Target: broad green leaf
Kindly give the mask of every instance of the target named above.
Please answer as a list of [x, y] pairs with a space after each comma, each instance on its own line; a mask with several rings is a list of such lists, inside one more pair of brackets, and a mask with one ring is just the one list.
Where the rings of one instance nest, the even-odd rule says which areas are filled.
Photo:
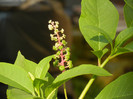
[[133, 37], [133, 27], [129, 27], [131, 28], [128, 28], [119, 33], [115, 40], [115, 47], [119, 47], [122, 46], [123, 43], [130, 38]]
[[133, 41], [129, 43], [123, 48], [125, 48], [131, 51], [132, 53], [133, 51]]
[[130, 43], [126, 45], [126, 46], [122, 48], [123, 47], [119, 47], [117, 50], [116, 55], [118, 55], [126, 53], [133, 52], [133, 42]]
[[106, 47], [105, 49], [96, 51], [92, 51], [93, 53], [94, 54], [99, 58], [101, 59], [103, 56], [104, 55], [108, 52], [108, 49]]
[[50, 66], [49, 62], [50, 62], [53, 56], [52, 54], [51, 56], [49, 56], [41, 60], [36, 68], [35, 74], [36, 76], [36, 78], [44, 79], [46, 74], [47, 73]]
[[[45, 93], [45, 89], [51, 84], [52, 84], [52, 83], [54, 79], [49, 73], [47, 73], [45, 78], [48, 78], [48, 82], [46, 82], [42, 87], [43, 92], [44, 90], [44, 96], [46, 97]], [[48, 99], [56, 99], [58, 90], [56, 89], [51, 95]]]
[[25, 69], [26, 71], [32, 73], [35, 77], [35, 71], [37, 64], [29, 60], [25, 59], [26, 58], [22, 55], [20, 51], [19, 50], [15, 63], [14, 64], [21, 67]]
[[[126, 4], [125, 3], [124, 10], [124, 15], [127, 26], [128, 27], [133, 27], [133, 8], [132, 8]], [[132, 4], [132, 6], [133, 6], [133, 5]]]
[[89, 26], [89, 25], [85, 28], [90, 29], [91, 29], [99, 33], [99, 32], [106, 38], [105, 42], [106, 40], [111, 44], [112, 44], [112, 40], [113, 40], [108, 34], [108, 33], [98, 27], [94, 26]]
[[35, 78], [35, 80], [33, 82], [34, 87], [35, 91], [36, 92], [38, 96], [44, 97], [43, 93], [44, 95], [43, 91], [45, 90], [42, 90], [42, 86], [46, 84], [44, 83], [47, 83], [47, 81], [41, 79]]
[[35, 78], [35, 80], [33, 82], [34, 87], [38, 89], [42, 87], [47, 81], [41, 79]]
[[129, 73], [123, 75], [119, 77], [119, 78], [112, 82], [103, 89], [100, 93], [95, 99], [132, 99], [133, 97], [133, 78], [132, 80], [133, 76], [133, 72], [129, 72]]
[[8, 87], [6, 94], [7, 94], [7, 99], [44, 99], [36, 96], [32, 96], [31, 94], [27, 93], [26, 92], [16, 88], [12, 87]]
[[45, 91], [45, 95], [47, 96], [47, 99], [50, 99], [48, 98], [52, 96], [50, 95], [60, 86], [65, 82], [69, 80], [74, 77], [87, 74], [92, 74], [102, 76], [111, 76], [111, 74], [105, 70], [97, 66], [89, 64], [83, 64], [85, 65], [81, 65], [77, 67], [71, 69], [64, 72], [55, 78], [55, 79], [51, 85], [47, 87]]
[[28, 73], [22, 68], [18, 66], [16, 66], [12, 64], [6, 63], [0, 63], [0, 82], [1, 82], [8, 85], [21, 89], [29, 93], [32, 93], [33, 95], [34, 91], [33, 87], [32, 82], [29, 77]]
[[126, 4], [132, 8], [133, 10], [133, 0], [124, 0]]
[[10, 87], [8, 87], [7, 91], [6, 95], [7, 93], [7, 99], [33, 99], [33, 96], [31, 94], [27, 93], [24, 91], [16, 88]]
[[[88, 43], [94, 50], [94, 51], [101, 50], [108, 44], [108, 41], [113, 40], [115, 36], [119, 17], [118, 12], [112, 3], [108, 0], [82, 0], [81, 6], [81, 15], [79, 21], [79, 23], [80, 29], [85, 39]], [[102, 35], [106, 33], [108, 34], [106, 35]], [[107, 36], [108, 35], [110, 36]]]

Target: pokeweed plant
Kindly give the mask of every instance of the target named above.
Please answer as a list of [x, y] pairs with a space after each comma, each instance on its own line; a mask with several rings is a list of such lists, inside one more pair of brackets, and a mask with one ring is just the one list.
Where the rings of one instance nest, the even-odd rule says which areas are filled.
[[[59, 87], [64, 84], [64, 90], [65, 98], [67, 99], [67, 95], [66, 91], [65, 82], [69, 80], [74, 77], [87, 74], [93, 74], [99, 76], [111, 76], [111, 74], [105, 70], [101, 68], [91, 64], [83, 64], [79, 66], [72, 68], [72, 61], [68, 58], [70, 58], [70, 48], [68, 47], [66, 47], [67, 42], [64, 40], [65, 38], [64, 30], [63, 29], [59, 30], [58, 27], [59, 24], [56, 20], [55, 22], [50, 20], [49, 23], [48, 27], [50, 30], [54, 30], [54, 34], [50, 34], [52, 42], [53, 41], [55, 41], [55, 46], [54, 44], [53, 48], [56, 52], [57, 50], [56, 54], [48, 56], [41, 60], [38, 64], [25, 58], [21, 53], [20, 51], [19, 51], [16, 59], [14, 63], [14, 64], [2, 62], [0, 62], [0, 82], [1, 82], [8, 85], [7, 94], [7, 99], [57, 99], [57, 92]], [[53, 78], [51, 74], [48, 71], [50, 67], [50, 62], [52, 59], [52, 58], [56, 60], [53, 63], [53, 65], [59, 67], [59, 70], [63, 72], [60, 74], [55, 78]]]
[[[133, 36], [133, 18], [130, 16], [133, 16], [133, 0], [125, 0], [126, 3], [124, 9], [125, 18], [128, 28], [120, 32], [116, 37], [116, 30], [118, 22], [119, 16], [117, 11], [113, 4], [108, 0], [82, 0], [81, 17], [80, 15], [79, 23], [80, 29], [85, 39], [90, 46], [93, 50], [92, 52], [97, 56], [98, 60], [98, 66], [90, 64], [83, 64], [72, 68], [72, 61], [68, 58], [70, 58], [70, 48], [66, 46], [67, 42], [63, 39], [65, 39], [64, 29], [59, 30], [59, 24], [56, 20], [55, 22], [51, 20], [49, 22], [48, 28], [54, 31], [54, 34], [50, 34], [52, 41], [55, 41], [55, 45], [53, 46], [53, 50], [57, 51], [56, 54], [46, 57], [39, 62], [38, 64], [27, 59], [22, 55], [19, 50], [16, 60], [14, 64], [0, 62], [0, 82], [8, 85], [7, 94], [7, 99], [57, 99], [57, 93], [60, 86], [64, 84], [64, 90], [65, 98], [67, 99], [67, 95], [65, 86], [65, 82], [77, 76], [88, 74], [93, 74], [92, 77], [87, 84], [78, 99], [83, 99], [86, 93], [89, 89], [96, 78], [96, 76], [111, 76], [111, 74], [103, 68], [109, 60], [119, 55], [124, 53], [133, 52], [133, 42], [131, 42], [126, 45], [124, 45], [127, 40]], [[133, 96], [133, 71], [123, 75], [105, 87], [95, 99], [115, 99], [113, 98], [122, 99], [131, 99]], [[53, 65], [58, 67], [61, 72], [56, 78], [53, 78], [51, 74], [48, 71], [50, 67], [50, 60], [54, 59]], [[110, 50], [110, 54], [102, 63], [101, 58]], [[111, 45], [110, 49], [108, 48], [106, 47], [107, 43]], [[115, 38], [115, 44], [112, 43]]]
[[[106, 64], [108, 61], [117, 56], [126, 53], [133, 52], [133, 41], [130, 42], [125, 45], [125, 43], [128, 39], [133, 37], [133, 0], [125, 0], [124, 13], [125, 18], [127, 25], [128, 28], [122, 31], [116, 36], [116, 29], [118, 24], [119, 16], [118, 12], [112, 3], [108, 0], [82, 0], [81, 7], [81, 13], [80, 17], [79, 22], [80, 29], [85, 39], [90, 46], [93, 50], [93, 54], [95, 54], [98, 60], [98, 67], [99, 67], [103, 68]], [[133, 96], [133, 82], [132, 78], [133, 76], [133, 72], [130, 72], [120, 77], [105, 87], [96, 98], [97, 99], [131, 99]], [[92, 84], [96, 78], [96, 75], [93, 75], [84, 89], [81, 94], [79, 98], [79, 99], [83, 99], [86, 93], [89, 89]], [[102, 57], [110, 50], [110, 53], [108, 57], [102, 62], [101, 61]], [[110, 44], [110, 49], [105, 45]], [[114, 40], [114, 44], [113, 42]]]

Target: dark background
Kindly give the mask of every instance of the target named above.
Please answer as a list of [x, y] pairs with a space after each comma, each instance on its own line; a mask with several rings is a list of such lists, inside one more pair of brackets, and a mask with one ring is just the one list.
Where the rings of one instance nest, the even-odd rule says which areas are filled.
[[[78, 20], [80, 15], [81, 8], [80, 4], [81, 0], [45, 0], [47, 1], [40, 0], [36, 0], [36, 1], [32, 3], [31, 0], [13, 0], [9, 2], [9, 0], [0, 0], [0, 60], [1, 62], [5, 62], [14, 63], [18, 51], [20, 50], [23, 55], [28, 59], [38, 63], [41, 59], [45, 57], [54, 53], [54, 51], [52, 51], [53, 42], [51, 42], [50, 37], [50, 32], [47, 27], [48, 23], [48, 20], [52, 19], [53, 20], [58, 20], [60, 23], [60, 27], [63, 27], [67, 36], [66, 41], [67, 39], [68, 44], [71, 48], [71, 58], [73, 61], [74, 66], [87, 63], [92, 64], [96, 64], [97, 66], [97, 58], [91, 53], [91, 49], [86, 42], [80, 32], [78, 24]], [[127, 72], [132, 71], [133, 71], [133, 63], [132, 58], [133, 60], [133, 55], [132, 53], [130, 54], [125, 54], [115, 58], [110, 61], [105, 67], [108, 71], [112, 73], [114, 75], [111, 77], [98, 77], [87, 94], [85, 98], [86, 99], [94, 99], [94, 98], [102, 89], [102, 88], [115, 79], [119, 76]], [[77, 77], [73, 79], [67, 83], [67, 89], [69, 97], [69, 99], [77, 99], [90, 77], [90, 75], [86, 75], [78, 77]], [[124, 18], [123, 11], [124, 1], [122, 0], [111, 0], [118, 10], [120, 15], [118, 28], [117, 29], [117, 33], [126, 28], [126, 24]], [[7, 86], [2, 84], [0, 84], [0, 99], [6, 99], [6, 90]], [[51, 67], [49, 72], [54, 76], [55, 76], [60, 73], [57, 68]], [[64, 99], [64, 98], [62, 87], [59, 90], [59, 99]], [[107, 57], [107, 53], [104, 58]]]

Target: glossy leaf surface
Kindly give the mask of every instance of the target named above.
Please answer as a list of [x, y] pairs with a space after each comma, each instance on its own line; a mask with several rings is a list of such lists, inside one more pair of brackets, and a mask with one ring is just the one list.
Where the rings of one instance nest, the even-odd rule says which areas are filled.
[[7, 91], [6, 95], [7, 93], [7, 99], [33, 99], [33, 96], [31, 94], [27, 93], [24, 91], [16, 88], [10, 87], [8, 87]]
[[105, 49], [96, 51], [93, 51], [93, 55], [94, 53], [100, 60], [103, 56], [103, 55], [107, 53], [108, 51], [108, 49], [106, 47]]
[[103, 89], [100, 93], [95, 99], [132, 99], [133, 97], [133, 78], [132, 80], [133, 76], [133, 72], [129, 72], [129, 73], [123, 75], [119, 77], [119, 78], [112, 82]]
[[22, 68], [18, 66], [12, 65], [14, 64], [4, 63], [0, 63], [0, 82], [1, 82], [8, 85], [18, 88], [30, 93], [34, 93], [32, 82], [30, 78], [29, 77], [28, 73]]
[[111, 76], [111, 74], [105, 70], [97, 66], [89, 64], [84, 64], [82, 65], [81, 65], [71, 69], [64, 72], [58, 76], [57, 76], [53, 82], [50, 86], [46, 88], [45, 93], [48, 99], [49, 99], [50, 96], [51, 98], [51, 94], [60, 86], [65, 82], [69, 80], [74, 77], [87, 74], [92, 74], [100, 76]]
[[[88, 43], [94, 50], [94, 51], [101, 50], [109, 43], [109, 41], [114, 39], [116, 32], [116, 30], [118, 22], [118, 13], [116, 9], [112, 3], [108, 0], [82, 0], [81, 6], [81, 15], [79, 21], [79, 23], [80, 29], [85, 39]], [[108, 36], [104, 35], [106, 32]], [[98, 29], [93, 29], [96, 28]]]
[[53, 56], [51, 56], [53, 55], [49, 56], [41, 60], [38, 64], [35, 72], [36, 78], [44, 79], [46, 74], [47, 74], [48, 71], [50, 66], [49, 62], [50, 62]]
[[[129, 5], [125, 4], [124, 8], [124, 12], [125, 20], [128, 28], [129, 27], [133, 27], [133, 7], [132, 9]], [[133, 6], [133, 5], [132, 4], [132, 6]]]
[[20, 51], [19, 50], [15, 63], [14, 64], [21, 67], [25, 69], [26, 71], [32, 73], [35, 77], [35, 71], [37, 64], [27, 59], [22, 55]]
[[123, 45], [121, 44], [124, 44], [129, 38], [133, 37], [133, 27], [129, 27], [131, 28], [128, 28], [119, 33], [115, 40], [115, 47], [119, 47]]
[[133, 42], [130, 43], [126, 45], [126, 46], [122, 48], [123, 47], [119, 47], [117, 50], [116, 55], [118, 55], [126, 53], [133, 52]]

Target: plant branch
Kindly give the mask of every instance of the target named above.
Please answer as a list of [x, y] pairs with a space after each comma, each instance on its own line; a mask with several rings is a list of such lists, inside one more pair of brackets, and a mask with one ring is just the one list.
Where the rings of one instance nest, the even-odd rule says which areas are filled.
[[64, 91], [65, 99], [69, 99], [67, 97], [66, 87], [64, 82]]
[[[82, 92], [79, 98], [79, 99], [83, 99], [85, 96], [87, 92], [90, 88], [92, 84], [95, 80], [97, 76], [96, 75], [92, 75], [91, 79], [89, 81]], [[115, 58], [112, 56], [113, 57], [110, 56], [109, 55], [101, 65], [101, 59], [98, 59], [98, 66], [102, 68], [105, 66], [110, 59]]]
[[81, 94], [79, 98], [79, 99], [83, 99], [85, 96], [90, 87], [96, 78], [96, 75], [93, 75], [91, 79], [89, 81], [84, 89]]

